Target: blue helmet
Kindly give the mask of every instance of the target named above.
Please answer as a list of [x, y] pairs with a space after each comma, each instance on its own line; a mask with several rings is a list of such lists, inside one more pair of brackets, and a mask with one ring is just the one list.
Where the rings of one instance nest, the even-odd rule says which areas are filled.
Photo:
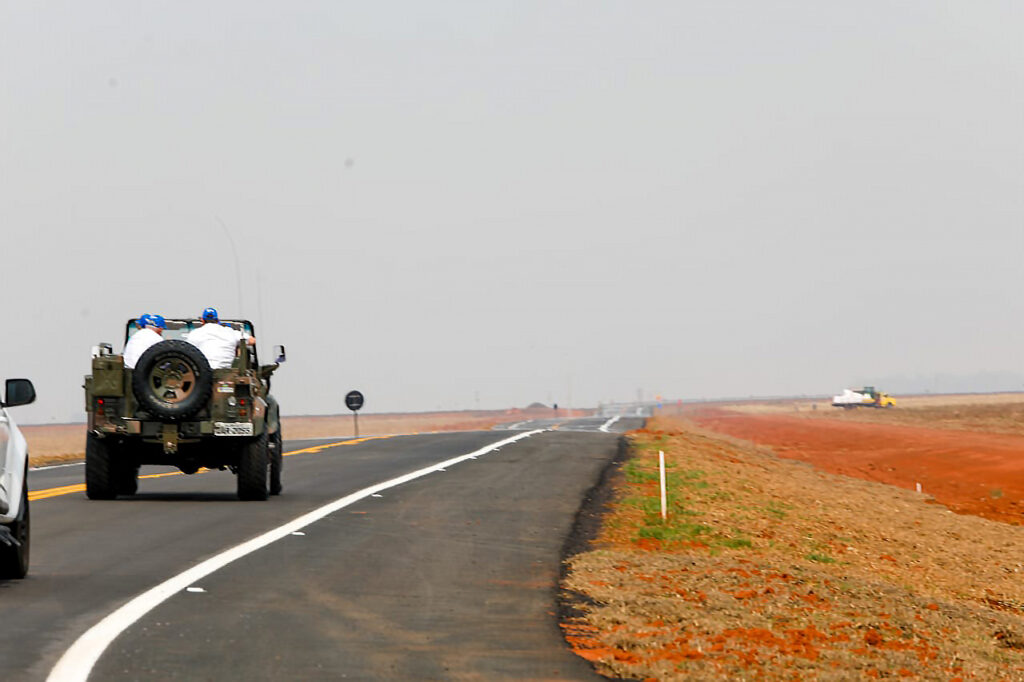
[[202, 311], [201, 315], [201, 319], [205, 322], [213, 322], [215, 323], [219, 321], [218, 313], [216, 309], [212, 307], [207, 307]]
[[136, 322], [137, 327], [141, 329], [150, 326], [162, 329], [166, 329], [166, 323], [163, 316], [155, 314], [152, 315], [147, 313], [139, 317]]

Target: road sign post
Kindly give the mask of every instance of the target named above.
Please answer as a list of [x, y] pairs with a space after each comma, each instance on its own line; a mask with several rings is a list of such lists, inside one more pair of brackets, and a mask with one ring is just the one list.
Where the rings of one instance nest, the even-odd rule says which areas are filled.
[[358, 428], [358, 418], [357, 413], [364, 403], [364, 397], [360, 391], [356, 390], [353, 390], [345, 395], [345, 405], [353, 412], [354, 426], [354, 434], [357, 439], [359, 435]]

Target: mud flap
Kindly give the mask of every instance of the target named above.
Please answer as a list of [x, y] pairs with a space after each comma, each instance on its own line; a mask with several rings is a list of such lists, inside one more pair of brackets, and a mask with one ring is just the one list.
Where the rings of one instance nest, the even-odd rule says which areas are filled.
[[272, 395], [266, 396], [267, 406], [266, 426], [265, 429], [268, 434], [276, 433], [280, 429], [279, 410], [279, 406], [276, 400]]

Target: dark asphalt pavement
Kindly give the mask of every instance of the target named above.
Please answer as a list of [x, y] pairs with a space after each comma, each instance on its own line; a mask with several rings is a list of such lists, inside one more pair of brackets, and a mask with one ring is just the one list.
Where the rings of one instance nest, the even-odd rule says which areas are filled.
[[[555, 430], [536, 435], [360, 501], [227, 566], [196, 583], [204, 591], [177, 593], [117, 637], [93, 670], [91, 679], [597, 679], [587, 664], [566, 650], [553, 615], [560, 551], [582, 497], [615, 453], [617, 435]], [[499, 431], [403, 436], [344, 445], [285, 458], [285, 494], [262, 503], [236, 501], [234, 476], [225, 472], [144, 479], [135, 498], [89, 502], [81, 492], [33, 501], [33, 555], [29, 579], [0, 583], [0, 673], [8, 680], [43, 680], [62, 653], [87, 629], [134, 596], [206, 558], [352, 492], [493, 443], [510, 435]], [[32, 471], [32, 490], [81, 483], [81, 466]], [[287, 442], [286, 452], [306, 448], [313, 442]]]

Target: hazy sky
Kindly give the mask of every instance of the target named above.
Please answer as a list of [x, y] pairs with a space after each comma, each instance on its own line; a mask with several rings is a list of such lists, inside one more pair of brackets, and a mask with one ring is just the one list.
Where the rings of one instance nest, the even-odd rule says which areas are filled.
[[[290, 354], [274, 385], [286, 414], [339, 412], [349, 388], [365, 392], [368, 411], [497, 408], [543, 401], [586, 405], [658, 394], [672, 398], [827, 393], [885, 377], [1024, 373], [1024, 6], [1019, 2], [761, 2], [252, 2], [0, 2], [0, 212], [5, 320], [0, 349], [0, 375], [33, 378], [40, 400], [18, 413], [23, 422], [79, 418], [91, 344], [120, 340], [125, 319], [147, 311], [192, 316], [208, 305], [255, 320], [262, 349], [283, 342]], [[231, 232], [242, 266], [239, 276], [219, 217]]]

